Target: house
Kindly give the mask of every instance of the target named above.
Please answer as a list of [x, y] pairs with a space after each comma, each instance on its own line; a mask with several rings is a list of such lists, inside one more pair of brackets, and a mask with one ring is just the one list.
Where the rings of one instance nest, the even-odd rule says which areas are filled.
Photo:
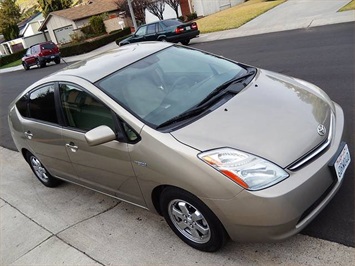
[[[186, 16], [194, 12], [199, 16], [206, 16], [220, 11], [231, 7], [244, 2], [246, 0], [187, 0], [180, 0], [180, 6], [179, 15]], [[172, 8], [166, 4], [165, 9], [163, 15], [164, 19], [176, 18], [176, 15]], [[145, 15], [146, 13], [146, 22], [148, 23], [153, 22], [158, 20], [158, 18], [146, 10]]]
[[107, 14], [111, 18], [116, 18], [117, 30], [119, 27], [119, 22], [118, 20], [119, 12], [117, 4], [117, 0], [91, 0], [87, 4], [52, 12], [49, 14], [39, 29], [41, 31], [48, 30], [49, 35], [51, 40], [55, 43], [59, 44], [66, 43], [71, 41], [70, 35], [77, 30], [88, 24], [91, 17], [96, 15]]
[[42, 32], [38, 31], [41, 25], [44, 20], [42, 13], [38, 13], [23, 21], [18, 24], [20, 31], [20, 38], [14, 39], [15, 40], [5, 41], [0, 39], [0, 55], [8, 55], [21, 50], [26, 49], [35, 44], [42, 42], [47, 41], [49, 37], [46, 32]]

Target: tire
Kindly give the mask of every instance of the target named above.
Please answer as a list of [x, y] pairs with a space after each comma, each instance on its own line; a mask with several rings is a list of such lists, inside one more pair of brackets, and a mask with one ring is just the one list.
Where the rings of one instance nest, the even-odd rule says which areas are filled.
[[161, 38], [159, 41], [163, 42], [167, 42], [167, 39], [165, 38]]
[[26, 71], [29, 70], [29, 67], [27, 63], [26, 62], [22, 62], [22, 64], [24, 68]]
[[188, 45], [190, 41], [190, 39], [186, 40], [184, 40], [180, 42], [184, 45]]
[[26, 157], [27, 161], [36, 177], [38, 178], [41, 183], [47, 187], [54, 187], [58, 186], [61, 182], [61, 180], [57, 179], [50, 174], [47, 170], [42, 164], [38, 158], [31, 153], [27, 151]]
[[41, 62], [38, 58], [36, 61], [36, 64], [38, 68], [42, 68], [46, 66], [46, 62], [45, 61]]
[[214, 252], [223, 247], [227, 240], [228, 236], [222, 224], [210, 209], [200, 200], [195, 196], [183, 190], [171, 187], [166, 189], [161, 193], [160, 205], [163, 216], [170, 227], [179, 238], [192, 247], [201, 251]]
[[60, 64], [61, 59], [59, 58], [55, 58], [57, 59], [54, 59], [55, 64]]

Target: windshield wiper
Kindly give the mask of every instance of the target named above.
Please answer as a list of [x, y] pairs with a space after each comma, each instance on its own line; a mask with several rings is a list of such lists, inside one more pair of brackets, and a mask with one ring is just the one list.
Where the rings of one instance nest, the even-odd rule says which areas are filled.
[[193, 117], [201, 113], [210, 107], [212, 102], [213, 103], [219, 98], [226, 93], [231, 93], [236, 94], [240, 92], [247, 84], [241, 84], [242, 86], [237, 88], [224, 91], [224, 89], [235, 83], [239, 83], [256, 74], [256, 69], [252, 69], [246, 74], [230, 80], [224, 83], [219, 86], [214, 90], [205, 98], [197, 105], [193, 107], [179, 115], [176, 116], [157, 126], [156, 129], [164, 127], [174, 123], [182, 121]]
[[177, 122], [182, 121], [195, 116], [198, 114], [202, 113], [208, 106], [206, 105], [202, 106], [197, 106], [193, 107], [179, 115], [176, 116], [157, 126], [156, 129], [164, 127]]
[[[227, 81], [219, 86], [215, 89], [202, 100], [197, 106], [201, 106], [209, 103], [214, 101], [226, 93], [232, 93], [236, 94], [240, 92], [243, 88], [244, 89], [247, 84], [246, 83], [242, 83], [240, 82], [244, 81], [250, 77], [255, 75], [256, 71], [255, 69], [250, 69], [247, 74], [232, 79]], [[237, 84], [237, 83], [243, 86], [238, 86], [233, 89], [225, 90], [227, 88], [233, 84]]]

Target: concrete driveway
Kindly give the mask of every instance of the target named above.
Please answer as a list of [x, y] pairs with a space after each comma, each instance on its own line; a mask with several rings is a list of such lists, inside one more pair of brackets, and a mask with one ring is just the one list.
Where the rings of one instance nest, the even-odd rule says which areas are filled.
[[244, 265], [248, 264], [261, 265], [285, 264], [290, 265], [352, 265], [355, 260], [355, 249], [335, 243], [300, 235], [293, 237], [287, 241], [279, 243], [250, 244], [228, 243], [226, 247], [219, 252], [213, 254], [200, 252], [189, 247], [176, 237], [162, 218], [147, 211], [75, 185], [65, 183], [55, 189], [45, 187], [37, 180], [20, 154], [0, 147], [0, 190], [1, 194], [0, 205], [0, 265], [159, 265]]

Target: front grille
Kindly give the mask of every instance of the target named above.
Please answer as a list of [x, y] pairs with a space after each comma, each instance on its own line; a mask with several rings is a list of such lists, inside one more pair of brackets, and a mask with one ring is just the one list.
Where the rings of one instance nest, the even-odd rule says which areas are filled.
[[326, 150], [326, 148], [330, 145], [333, 133], [335, 118], [334, 119], [334, 115], [332, 112], [330, 119], [330, 127], [327, 139], [326, 139], [316, 147], [309, 152], [305, 155], [300, 158], [287, 167], [290, 170], [294, 171], [303, 166], [309, 162], [314, 158], [319, 155]]

